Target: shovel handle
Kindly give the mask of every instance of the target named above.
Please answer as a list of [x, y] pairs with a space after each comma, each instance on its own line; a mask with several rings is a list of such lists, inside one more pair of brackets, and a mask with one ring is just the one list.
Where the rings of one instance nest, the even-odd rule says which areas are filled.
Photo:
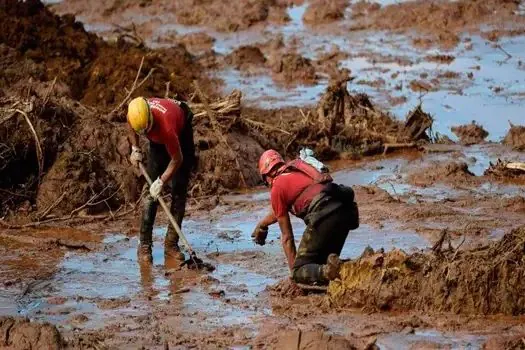
[[[166, 203], [163, 198], [159, 195], [158, 200], [161, 206], [165, 212], [170, 222], [188, 250], [191, 256], [195, 255], [195, 254], [191, 246], [185, 237], [175, 219], [171, 213]], [[153, 181], [149, 176], [143, 164], [140, 162], [138, 162], [142, 174], [145, 178], [150, 187]]]

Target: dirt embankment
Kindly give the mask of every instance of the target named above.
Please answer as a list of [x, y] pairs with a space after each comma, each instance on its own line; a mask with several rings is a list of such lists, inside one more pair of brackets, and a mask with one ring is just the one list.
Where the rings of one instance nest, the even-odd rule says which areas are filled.
[[467, 0], [453, 1], [440, 0], [438, 1], [412, 1], [389, 5], [367, 12], [367, 16], [358, 16], [352, 28], [356, 30], [365, 29], [374, 29], [394, 31], [416, 30], [426, 36], [416, 39], [415, 44], [426, 46], [432, 45], [436, 43], [445, 47], [455, 47], [460, 41], [458, 34], [466, 30], [479, 30], [479, 24], [489, 24], [500, 25], [513, 22], [523, 23], [523, 19], [517, 14], [519, 1], [513, 0], [493, 0], [485, 1]]
[[332, 282], [329, 287], [329, 294], [331, 302], [338, 306], [361, 307], [383, 310], [414, 310], [478, 314], [496, 314], [519, 315], [525, 313], [525, 300], [521, 297], [525, 291], [520, 277], [525, 269], [525, 227], [520, 227], [507, 234], [500, 240], [482, 248], [464, 251], [442, 246], [446, 236], [435, 244], [432, 253], [417, 253], [409, 255], [400, 250], [396, 250], [386, 253], [369, 253], [356, 260], [344, 264], [341, 273], [341, 280]]
[[[299, 147], [307, 145], [313, 148], [325, 159], [334, 158], [345, 152], [360, 155], [381, 152], [384, 143], [428, 140], [424, 132], [431, 124], [431, 120], [410, 117], [405, 126], [386, 113], [375, 108], [365, 95], [351, 96], [342, 81], [330, 87], [316, 110], [306, 110], [302, 118], [298, 110], [290, 111], [290, 119], [282, 120], [283, 111], [241, 110], [241, 93], [236, 93], [223, 101], [214, 103], [216, 115], [207, 115], [205, 101], [214, 87], [202, 74], [203, 69], [182, 45], [166, 50], [151, 50], [122, 38], [112, 45], [87, 32], [70, 16], [60, 17], [51, 13], [38, 1], [3, 0], [0, 16], [4, 30], [0, 33], [0, 46], [5, 53], [1, 62], [0, 108], [2, 113], [0, 132], [3, 141], [0, 151], [3, 161], [0, 167], [0, 183], [4, 189], [0, 194], [0, 212], [4, 213], [23, 204], [34, 219], [42, 220], [50, 215], [89, 215], [111, 210], [122, 216], [126, 206], [133, 204], [140, 194], [142, 185], [128, 160], [130, 145], [126, 136], [125, 109], [127, 99], [136, 96], [174, 96], [181, 98], [193, 94], [190, 104], [196, 113], [194, 130], [199, 162], [190, 190], [191, 195], [219, 193], [225, 189], [254, 186], [260, 182], [256, 167], [258, 157], [265, 148], [272, 147], [294, 158]], [[285, 80], [313, 79], [316, 71], [306, 59], [292, 55], [286, 55], [275, 64], [275, 74], [283, 76]], [[195, 94], [194, 80], [208, 89]], [[234, 55], [231, 63], [242, 65], [246, 61]], [[246, 50], [257, 63], [265, 58]]]
[[459, 139], [461, 144], [465, 145], [469, 145], [482, 143], [486, 140], [484, 139], [490, 134], [480, 125], [473, 122], [472, 123], [460, 126], [452, 127], [451, 130]]

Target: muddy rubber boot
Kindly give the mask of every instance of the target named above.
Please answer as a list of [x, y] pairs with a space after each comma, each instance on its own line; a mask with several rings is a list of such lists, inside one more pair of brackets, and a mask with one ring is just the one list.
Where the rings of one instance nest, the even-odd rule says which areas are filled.
[[164, 249], [165, 259], [172, 259], [181, 261], [181, 262], [185, 260], [185, 256], [182, 252], [178, 244], [179, 240], [179, 237], [174, 228], [169, 224], [164, 243]]
[[153, 226], [156, 214], [158, 204], [148, 195], [144, 201], [144, 205], [141, 223], [140, 233], [139, 240], [139, 245], [137, 251], [139, 261], [143, 262], [147, 262], [151, 263], [153, 261], [152, 252], [152, 236]]
[[151, 245], [147, 244], [139, 244], [137, 251], [137, 256], [140, 264], [141, 263], [146, 263], [150, 264], [153, 262], [152, 249]]
[[330, 254], [327, 259], [327, 264], [322, 266], [322, 274], [325, 279], [329, 281], [333, 280], [340, 277], [339, 273], [341, 265], [341, 262], [337, 254]]

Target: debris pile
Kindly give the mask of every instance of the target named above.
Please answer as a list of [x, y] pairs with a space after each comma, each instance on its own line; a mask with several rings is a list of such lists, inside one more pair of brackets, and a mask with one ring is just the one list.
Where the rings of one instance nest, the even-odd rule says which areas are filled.
[[513, 180], [520, 180], [525, 181], [525, 163], [519, 162], [513, 162], [505, 161], [498, 159], [495, 163], [489, 162], [489, 168], [485, 169], [484, 175], [489, 176], [496, 179]]
[[[387, 253], [368, 253], [355, 260], [346, 263], [342, 266], [341, 279], [333, 282], [329, 286], [329, 299], [335, 305], [343, 307], [364, 307], [374, 310], [418, 310], [432, 312], [449, 312], [469, 314], [495, 314], [518, 315], [525, 313], [525, 299], [522, 298], [525, 288], [521, 277], [525, 271], [525, 225], [508, 233], [500, 240], [483, 247], [470, 250], [460, 250], [451, 246], [444, 247], [442, 243], [447, 239], [440, 239], [431, 252], [408, 254], [400, 250], [394, 250]], [[447, 234], [445, 229], [443, 237]]]
[[452, 127], [451, 130], [459, 139], [461, 144], [466, 145], [471, 145], [476, 144], [483, 143], [485, 139], [489, 134], [482, 126], [473, 121], [472, 123], [464, 125]]

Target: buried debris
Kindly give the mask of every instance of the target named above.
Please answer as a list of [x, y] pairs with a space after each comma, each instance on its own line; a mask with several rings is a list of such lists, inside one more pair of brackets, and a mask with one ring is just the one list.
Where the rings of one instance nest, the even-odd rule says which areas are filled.
[[[500, 240], [483, 247], [470, 250], [460, 250], [459, 245], [449, 250], [439, 249], [439, 255], [432, 252], [408, 254], [397, 249], [384, 254], [380, 253], [347, 262], [341, 267], [341, 280], [333, 281], [329, 286], [329, 300], [335, 305], [345, 307], [369, 307], [380, 310], [412, 310], [447, 312], [470, 314], [495, 314], [518, 315], [525, 314], [525, 286], [522, 282], [522, 277], [525, 272], [525, 225], [507, 234]], [[376, 255], [380, 255], [381, 259], [377, 259]]]
[[181, 265], [182, 268], [184, 266], [191, 270], [201, 270], [209, 272], [211, 272], [215, 270], [215, 268], [212, 264], [205, 262], [201, 259], [196, 256], [194, 252], [190, 255], [190, 258], [186, 259]]
[[478, 124], [473, 121], [472, 123], [464, 125], [452, 127], [451, 130], [459, 139], [461, 144], [465, 145], [469, 145], [483, 143], [485, 139], [489, 134], [482, 126]]
[[484, 175], [491, 176], [495, 178], [512, 179], [525, 179], [525, 163], [519, 162], [513, 162], [503, 161], [499, 158], [496, 163], [489, 162], [489, 168], [485, 170]]

